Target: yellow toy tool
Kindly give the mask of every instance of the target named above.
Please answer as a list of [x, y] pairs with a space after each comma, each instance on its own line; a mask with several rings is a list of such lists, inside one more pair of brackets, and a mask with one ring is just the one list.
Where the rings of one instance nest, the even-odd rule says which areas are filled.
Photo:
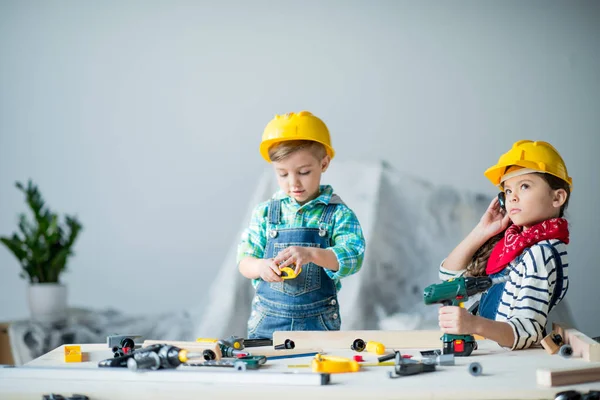
[[295, 272], [294, 268], [288, 267], [283, 267], [285, 268], [281, 268], [281, 271], [285, 273], [285, 275], [282, 274], [281, 277], [283, 280], [292, 279], [296, 278], [302, 271], [301, 267], [298, 269], [298, 273]]
[[326, 356], [321, 354], [317, 354], [312, 362], [312, 371], [316, 373], [340, 373], [357, 372], [360, 370], [360, 366], [358, 362], [350, 359], [341, 357], [333, 356]]
[[385, 353], [385, 346], [381, 343], [373, 341], [368, 341], [366, 345], [366, 351], [374, 353], [378, 355], [381, 355]]

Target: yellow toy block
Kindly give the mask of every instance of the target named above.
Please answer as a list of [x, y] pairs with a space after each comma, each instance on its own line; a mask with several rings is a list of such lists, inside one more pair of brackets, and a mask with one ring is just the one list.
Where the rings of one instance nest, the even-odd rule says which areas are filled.
[[65, 346], [64, 349], [65, 356], [64, 361], [67, 362], [82, 362], [82, 359], [81, 346], [76, 345], [78, 346]]

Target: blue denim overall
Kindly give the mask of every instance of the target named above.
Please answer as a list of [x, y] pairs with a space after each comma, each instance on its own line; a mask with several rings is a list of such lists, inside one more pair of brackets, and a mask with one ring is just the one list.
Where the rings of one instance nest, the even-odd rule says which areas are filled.
[[[488, 319], [495, 320], [505, 286], [506, 282], [495, 285], [482, 294], [479, 305], [478, 314]], [[548, 314], [556, 304], [562, 292], [563, 282], [563, 266], [560, 256], [554, 246], [547, 244], [542, 244], [540, 245], [549, 248], [552, 252], [557, 265], [556, 270], [557, 275], [556, 284], [548, 311]], [[495, 274], [490, 275], [491, 278], [506, 275], [511, 271], [508, 267], [503, 270]], [[519, 263], [525, 253], [522, 253], [514, 262]]]
[[[253, 302], [251, 315], [248, 322], [248, 338], [272, 338], [273, 331], [339, 330], [341, 326], [335, 283], [326, 273], [325, 269], [312, 263], [302, 265], [302, 271], [296, 278], [277, 282], [259, 281]], [[331, 247], [332, 218], [336, 207], [341, 200], [337, 202], [334, 195], [329, 204], [323, 207], [323, 212], [319, 221], [319, 228], [284, 228], [280, 226], [281, 200], [274, 199], [269, 203], [268, 216], [267, 241], [264, 258], [273, 258], [282, 250], [290, 246], [326, 248]]]

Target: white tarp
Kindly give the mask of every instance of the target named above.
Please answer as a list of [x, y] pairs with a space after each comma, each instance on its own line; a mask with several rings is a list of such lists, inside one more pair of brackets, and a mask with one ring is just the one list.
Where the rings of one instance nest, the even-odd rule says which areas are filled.
[[[437, 329], [438, 307], [423, 305], [423, 288], [438, 281], [438, 266], [443, 259], [475, 226], [492, 199], [482, 195], [446, 186], [435, 186], [423, 180], [395, 170], [385, 163], [340, 162], [336, 160], [325, 174], [323, 183], [331, 184], [335, 191], [359, 218], [367, 243], [363, 267], [359, 273], [342, 280], [343, 288], [338, 295], [343, 330], [375, 329], [390, 330]], [[224, 337], [233, 334], [245, 336], [253, 292], [250, 282], [237, 271], [236, 250], [240, 235], [249, 222], [252, 209], [257, 204], [268, 199], [278, 189], [273, 171], [268, 168], [263, 175], [249, 203], [246, 219], [241, 224], [238, 237], [234, 240], [218, 275], [211, 287], [206, 301], [205, 318], [200, 319], [196, 331], [205, 335]], [[573, 325], [572, 318], [563, 300], [554, 312], [554, 318]]]

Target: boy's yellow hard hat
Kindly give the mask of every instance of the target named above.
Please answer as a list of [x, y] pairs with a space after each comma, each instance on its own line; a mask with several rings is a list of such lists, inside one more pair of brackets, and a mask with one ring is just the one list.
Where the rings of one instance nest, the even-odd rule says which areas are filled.
[[487, 169], [484, 174], [493, 184], [497, 186], [501, 184], [502, 178], [507, 171], [508, 167], [515, 166], [553, 175], [561, 179], [572, 186], [572, 178], [568, 176], [567, 168], [562, 158], [556, 149], [547, 142], [541, 141], [522, 140], [514, 143], [511, 149], [500, 157], [497, 164]]
[[335, 152], [331, 145], [331, 138], [327, 127], [323, 121], [308, 111], [302, 111], [298, 113], [289, 113], [281, 115], [276, 115], [266, 126], [262, 136], [262, 140], [260, 144], [260, 153], [265, 160], [270, 163], [269, 150], [272, 146], [283, 141], [298, 140], [304, 140], [315, 141], [324, 145], [330, 158], [334, 158]]

